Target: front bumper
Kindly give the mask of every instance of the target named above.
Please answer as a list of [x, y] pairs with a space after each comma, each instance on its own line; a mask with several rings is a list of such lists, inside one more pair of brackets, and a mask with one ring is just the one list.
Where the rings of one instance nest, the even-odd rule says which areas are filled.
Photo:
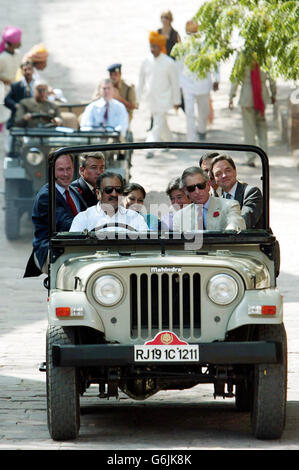
[[[140, 366], [140, 363], [134, 362], [134, 346], [130, 345], [112, 344], [72, 345], [65, 345], [53, 344], [53, 365], [57, 367], [97, 367], [104, 366], [109, 367], [134, 366]], [[226, 342], [204, 343], [199, 343], [199, 361], [188, 362], [188, 364], [206, 365], [208, 364], [223, 365], [236, 365], [243, 364], [276, 363], [280, 361], [280, 343], [261, 341], [254, 342]], [[162, 364], [173, 365], [181, 365], [185, 363], [179, 361], [174, 361], [168, 362], [166, 361]], [[154, 361], [142, 362], [142, 365], [156, 364], [155, 360]]]

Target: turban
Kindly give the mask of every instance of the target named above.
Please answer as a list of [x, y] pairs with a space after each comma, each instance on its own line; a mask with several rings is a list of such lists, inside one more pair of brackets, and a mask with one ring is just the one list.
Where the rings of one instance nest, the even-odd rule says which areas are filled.
[[164, 35], [157, 33], [159, 32], [152, 31], [154, 32], [150, 32], [149, 39], [150, 44], [153, 44], [159, 46], [160, 50], [165, 54], [166, 54], [166, 39]]
[[48, 54], [48, 52], [44, 45], [45, 44], [40, 43], [32, 47], [26, 54], [23, 60], [25, 61], [29, 60], [33, 62], [33, 63], [38, 62], [47, 62]]
[[13, 44], [19, 43], [21, 40], [22, 31], [18, 28], [13, 26], [8, 26], [3, 30], [2, 37], [2, 41], [0, 44], [0, 53], [4, 51], [5, 49], [5, 42], [9, 42]]

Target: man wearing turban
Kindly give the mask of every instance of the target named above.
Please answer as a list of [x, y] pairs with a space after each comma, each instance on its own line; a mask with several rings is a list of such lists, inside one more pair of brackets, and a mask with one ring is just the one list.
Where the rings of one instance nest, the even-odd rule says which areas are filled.
[[47, 50], [43, 43], [41, 43], [34, 46], [25, 54], [24, 59], [25, 61], [29, 60], [33, 63], [34, 67], [38, 70], [42, 70], [46, 67], [47, 63], [48, 55], [49, 55]]
[[3, 124], [9, 117], [10, 113], [8, 109], [4, 106], [3, 101], [10, 88], [11, 83], [14, 81], [16, 73], [21, 63], [21, 59], [19, 51], [17, 50], [21, 44], [21, 36], [22, 32], [19, 28], [12, 26], [7, 26], [2, 33], [2, 40], [0, 44], [0, 100], [0, 131], [2, 130]]
[[[144, 60], [141, 66], [139, 76], [139, 81], [137, 91], [137, 99], [139, 103], [144, 91], [153, 119], [153, 126], [146, 141], [148, 142], [157, 141], [172, 141], [173, 137], [168, 126], [167, 119], [167, 113], [173, 106], [177, 109], [180, 105], [181, 99], [179, 84], [178, 69], [174, 61], [166, 55], [166, 37], [154, 31], [149, 34], [149, 39], [151, 55]], [[147, 157], [149, 158], [154, 156], [152, 152], [148, 152]]]
[[[32, 62], [34, 69], [33, 79], [38, 80], [42, 79], [38, 72], [39, 71], [44, 70], [47, 65], [48, 55], [49, 55], [48, 51], [43, 43], [40, 43], [35, 45], [25, 54], [23, 58], [23, 62], [28, 62], [28, 61]], [[22, 76], [21, 70], [19, 69], [16, 76], [16, 80], [20, 80]]]

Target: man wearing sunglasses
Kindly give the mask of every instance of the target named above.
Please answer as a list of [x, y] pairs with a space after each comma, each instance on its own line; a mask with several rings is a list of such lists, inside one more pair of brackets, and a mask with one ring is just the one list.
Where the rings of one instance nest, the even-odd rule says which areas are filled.
[[219, 231], [230, 230], [239, 231], [246, 228], [245, 222], [241, 215], [239, 203], [237, 201], [211, 196], [210, 191], [210, 182], [207, 173], [199, 167], [189, 167], [182, 173], [182, 184], [185, 191], [193, 203], [186, 206], [175, 214], [173, 220], [173, 230], [180, 232], [187, 232], [199, 230], [208, 230]]
[[90, 230], [104, 228], [108, 223], [113, 231], [114, 224], [118, 224], [118, 231], [127, 231], [126, 226], [130, 227], [129, 230], [133, 228], [137, 231], [147, 231], [148, 227], [142, 216], [137, 212], [129, 209], [125, 209], [121, 204], [124, 187], [124, 182], [122, 176], [110, 171], [106, 171], [96, 179], [96, 191], [99, 202], [76, 216], [73, 221], [70, 230], [72, 232], [81, 232], [85, 230]]

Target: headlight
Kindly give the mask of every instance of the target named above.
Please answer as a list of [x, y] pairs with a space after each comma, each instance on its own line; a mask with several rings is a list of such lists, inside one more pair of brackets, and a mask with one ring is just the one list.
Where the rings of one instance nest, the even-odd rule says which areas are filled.
[[219, 274], [212, 277], [209, 281], [207, 288], [207, 292], [209, 297], [214, 303], [222, 305], [226, 305], [230, 303], [237, 297], [238, 291], [238, 284], [234, 278], [226, 274]]
[[105, 306], [111, 306], [117, 304], [121, 300], [124, 291], [123, 286], [120, 280], [116, 277], [112, 275], [103, 275], [97, 279], [94, 283], [93, 290], [93, 294], [96, 301]]
[[43, 160], [44, 156], [42, 152], [37, 148], [30, 148], [28, 154], [27, 152], [26, 158], [29, 164], [36, 166], [40, 164]]

